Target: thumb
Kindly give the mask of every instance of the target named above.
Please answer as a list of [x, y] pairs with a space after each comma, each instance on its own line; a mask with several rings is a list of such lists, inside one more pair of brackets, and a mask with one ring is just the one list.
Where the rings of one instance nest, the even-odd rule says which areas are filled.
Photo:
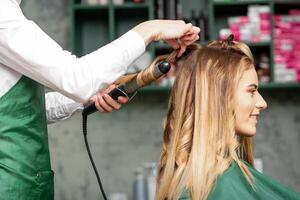
[[108, 93], [113, 90], [116, 86], [115, 84], [112, 84], [104, 90], [103, 93]]

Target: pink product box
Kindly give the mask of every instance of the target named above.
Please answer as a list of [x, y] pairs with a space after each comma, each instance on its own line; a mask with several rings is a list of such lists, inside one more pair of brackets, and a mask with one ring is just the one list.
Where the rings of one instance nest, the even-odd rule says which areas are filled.
[[289, 68], [294, 69], [292, 68], [300, 70], [300, 63], [296, 60], [291, 60], [287, 61], [287, 68]]
[[274, 46], [276, 50], [276, 51], [280, 51], [280, 54], [283, 54], [292, 53], [293, 49], [293, 47], [294, 46], [285, 44], [281, 44], [279, 45], [274, 45]]
[[275, 31], [274, 33], [275, 39], [289, 39], [294, 40], [292, 41], [299, 40], [300, 38], [300, 33], [295, 33], [280, 31]]
[[274, 58], [275, 62], [287, 62], [291, 60], [292, 58], [292, 56], [287, 54], [275, 54], [275, 60]]
[[268, 12], [264, 12], [259, 14], [260, 20], [266, 20], [270, 21], [270, 13]]
[[300, 15], [300, 9], [291, 9], [290, 11], [289, 9], [289, 13], [288, 11], [289, 15]]
[[289, 69], [295, 69], [300, 70], [300, 62], [299, 64], [298, 60], [290, 58], [288, 59], [285, 58], [280, 56], [281, 55], [275, 55], [275, 62], [276, 66], [284, 66], [284, 68]]
[[262, 41], [261, 36], [259, 35], [252, 35], [250, 39], [250, 42], [256, 43]]
[[233, 32], [240, 32], [240, 24], [237, 23], [233, 23], [229, 25], [230, 30]]
[[245, 24], [245, 23], [249, 23], [249, 19], [248, 16], [241, 16], [239, 17], [240, 23]]
[[293, 57], [291, 52], [285, 52], [280, 49], [278, 49], [274, 50], [275, 57], [276, 56], [277, 56], [285, 61], [292, 58]]
[[277, 63], [283, 63], [291, 61], [297, 61], [293, 55], [294, 54], [289, 53], [285, 54], [286, 53], [282, 53], [279, 51], [278, 53], [278, 50], [275, 50], [274, 53], [274, 61]]
[[274, 18], [273, 18], [275, 23], [281, 21], [281, 15], [275, 15]]
[[280, 31], [280, 33], [291, 34], [295, 34], [295, 35], [300, 33], [300, 27], [297, 23], [297, 25], [294, 25], [292, 22], [290, 28], [275, 27], [275, 29], [281, 30]]
[[290, 39], [294, 41], [299, 41], [300, 39], [300, 31], [299, 33], [290, 31], [289, 29], [289, 31], [285, 31], [281, 29], [276, 28], [274, 32], [274, 35], [275, 39]]
[[234, 24], [242, 25], [243, 24], [249, 23], [249, 19], [248, 16], [240, 16], [238, 17], [229, 17], [228, 19], [228, 23], [229, 25]]
[[296, 48], [298, 48], [298, 47], [300, 43], [300, 41], [298, 39], [292, 38], [285, 38], [281, 37], [277, 38], [275, 36], [275, 41], [276, 43], [274, 44], [282, 44], [280, 45], [284, 44], [282, 45], [288, 44], [286, 45], [291, 45]]
[[263, 21], [260, 21], [260, 30], [263, 32], [267, 32], [267, 30], [270, 34], [270, 21], [265, 20], [261, 20]]
[[234, 36], [234, 40], [239, 41], [241, 40], [241, 36], [239, 31], [232, 31], [232, 33]]
[[[297, 52], [297, 54], [300, 50], [300, 42], [296, 42], [293, 47], [294, 51], [298, 51]], [[295, 53], [296, 52], [294, 52], [294, 53]], [[299, 59], [299, 61], [300, 61], [300, 60]]]
[[299, 60], [300, 62], [300, 49], [295, 49], [293, 52], [294, 58]]
[[294, 43], [295, 42], [291, 39], [290, 38], [276, 37], [275, 40], [275, 45], [283, 45], [281, 44], [293, 45]]
[[270, 30], [260, 30], [260, 34], [265, 35], [271, 35]]
[[280, 21], [275, 21], [275, 28], [279, 28], [284, 30], [288, 30], [292, 28], [292, 27], [291, 23], [284, 22]]
[[280, 49], [275, 49], [274, 52], [275, 58], [276, 56], [276, 61], [294, 61], [299, 62], [300, 65], [299, 59], [300, 61], [300, 55], [299, 50], [295, 52], [293, 51], [287, 52], [283, 51]]

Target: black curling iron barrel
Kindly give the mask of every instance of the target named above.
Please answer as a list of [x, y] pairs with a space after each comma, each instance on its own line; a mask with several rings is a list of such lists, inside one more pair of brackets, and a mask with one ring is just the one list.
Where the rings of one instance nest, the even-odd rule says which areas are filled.
[[[123, 96], [128, 98], [130, 99], [137, 91], [139, 89], [147, 85], [156, 80], [165, 74], [169, 71], [171, 67], [170, 63], [164, 60], [157, 64], [152, 67], [145, 68], [145, 69], [138, 73], [131, 79], [127, 82], [118, 86], [111, 91], [108, 95], [112, 97], [115, 100], [117, 100], [119, 96]], [[85, 107], [82, 114], [84, 115], [88, 115], [93, 113], [97, 111], [95, 104], [94, 103]]]

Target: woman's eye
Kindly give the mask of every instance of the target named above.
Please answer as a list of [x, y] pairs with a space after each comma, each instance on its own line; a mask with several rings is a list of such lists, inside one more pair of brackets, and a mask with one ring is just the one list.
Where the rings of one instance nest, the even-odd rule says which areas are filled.
[[254, 96], [256, 92], [256, 90], [250, 90], [251, 96]]

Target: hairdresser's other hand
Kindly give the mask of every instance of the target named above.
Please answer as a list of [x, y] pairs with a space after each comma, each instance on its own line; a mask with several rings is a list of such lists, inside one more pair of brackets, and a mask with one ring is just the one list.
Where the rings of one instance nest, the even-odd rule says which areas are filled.
[[144, 39], [146, 46], [152, 41], [164, 40], [175, 49], [179, 49], [177, 56], [181, 56], [185, 51], [187, 46], [191, 44], [195, 41], [199, 39], [200, 28], [194, 26], [190, 23], [186, 24], [183, 20], [151, 20], [142, 23], [131, 29], [135, 31]]
[[116, 86], [117, 85], [112, 84], [103, 91], [98, 93], [91, 98], [91, 102], [94, 102], [96, 107], [98, 110], [99, 111], [103, 113], [109, 113], [113, 111], [114, 110], [118, 110], [121, 108], [121, 104], [128, 102], [128, 98], [124, 97], [119, 97], [117, 101], [116, 101], [109, 96], [108, 93], [113, 90]]

